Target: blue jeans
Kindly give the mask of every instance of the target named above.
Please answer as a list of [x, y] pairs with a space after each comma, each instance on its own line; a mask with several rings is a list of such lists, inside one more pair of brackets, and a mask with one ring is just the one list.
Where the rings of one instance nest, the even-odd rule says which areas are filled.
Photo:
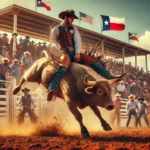
[[107, 79], [110, 79], [112, 77], [111, 73], [107, 70], [98, 62], [95, 62], [89, 66], [91, 67], [99, 74], [103, 77]]
[[[57, 71], [55, 73], [55, 75], [54, 75], [49, 83], [48, 91], [52, 90], [55, 91], [57, 90], [64, 75], [66, 74], [67, 70], [65, 67], [61, 66], [62, 67], [59, 67]], [[66, 52], [68, 55], [70, 59], [70, 62], [73, 62], [74, 61], [75, 51], [72, 51], [66, 50]]]
[[139, 125], [142, 126], [141, 123], [140, 118], [141, 120], [142, 115], [143, 116], [145, 121], [148, 127], [149, 125], [149, 124], [145, 111], [140, 111], [139, 116]]
[[128, 127], [131, 119], [132, 114], [133, 115], [135, 119], [135, 127], [137, 127], [138, 121], [138, 117], [136, 111], [129, 111], [128, 115], [127, 124], [126, 122], [126, 127]]

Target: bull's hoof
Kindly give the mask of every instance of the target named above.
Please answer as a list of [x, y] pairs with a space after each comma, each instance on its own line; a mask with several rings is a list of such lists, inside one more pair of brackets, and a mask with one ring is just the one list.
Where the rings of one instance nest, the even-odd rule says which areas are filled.
[[90, 135], [87, 129], [86, 128], [81, 132], [82, 138], [90, 138]]
[[113, 130], [112, 129], [109, 124], [105, 124], [104, 126], [103, 124], [103, 128], [106, 132], [107, 131]]
[[13, 94], [15, 95], [20, 91], [20, 87], [18, 87], [14, 89]]

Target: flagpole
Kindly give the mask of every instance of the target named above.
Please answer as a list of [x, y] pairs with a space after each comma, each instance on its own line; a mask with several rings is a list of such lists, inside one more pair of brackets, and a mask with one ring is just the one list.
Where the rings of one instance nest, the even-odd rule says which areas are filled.
[[80, 26], [80, 10], [79, 12], [79, 28]]
[[37, 0], [35, 0], [35, 12], [37, 12]]
[[102, 33], [102, 19], [100, 14], [100, 19], [101, 31], [101, 35]]

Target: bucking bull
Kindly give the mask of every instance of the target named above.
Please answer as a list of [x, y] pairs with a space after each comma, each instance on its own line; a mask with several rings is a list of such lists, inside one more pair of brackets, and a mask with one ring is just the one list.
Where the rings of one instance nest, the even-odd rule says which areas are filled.
[[[66, 74], [63, 78], [60, 85], [60, 91], [58, 95], [59, 97], [63, 98], [72, 114], [73, 114], [75, 118], [78, 122], [80, 126], [81, 130], [82, 137], [85, 138], [90, 137], [90, 135], [87, 129], [83, 123], [81, 114], [77, 108], [83, 109], [84, 108], [88, 106], [90, 107], [95, 114], [99, 119], [104, 130], [108, 131], [113, 129], [109, 126], [109, 125], [103, 118], [97, 106], [103, 107], [107, 110], [111, 110], [115, 107], [112, 101], [111, 92], [111, 87], [110, 85], [118, 81], [115, 79], [111, 80], [99, 79], [100, 76], [96, 76], [96, 72], [88, 66], [76, 63], [72, 63], [68, 69], [68, 70]], [[20, 91], [22, 85], [25, 81], [42, 83], [41, 84], [46, 88], [48, 88], [48, 84], [52, 77], [54, 73], [56, 68], [55, 67], [54, 62], [46, 53], [46, 57], [43, 57], [36, 61], [31, 67], [23, 76], [19, 85], [14, 89], [13, 93], [16, 94]]]

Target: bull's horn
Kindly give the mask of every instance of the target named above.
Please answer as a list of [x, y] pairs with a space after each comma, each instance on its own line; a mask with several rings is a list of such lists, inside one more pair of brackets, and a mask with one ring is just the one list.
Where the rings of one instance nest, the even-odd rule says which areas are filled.
[[43, 49], [42, 54], [44, 54], [45, 57], [49, 58], [49, 57], [48, 53], [44, 50]]
[[120, 81], [120, 79], [110, 79], [112, 80], [108, 80], [109, 84], [114, 84]]
[[96, 83], [96, 81], [88, 81], [88, 75], [86, 75], [84, 79], [84, 83], [88, 86], [94, 86]]

